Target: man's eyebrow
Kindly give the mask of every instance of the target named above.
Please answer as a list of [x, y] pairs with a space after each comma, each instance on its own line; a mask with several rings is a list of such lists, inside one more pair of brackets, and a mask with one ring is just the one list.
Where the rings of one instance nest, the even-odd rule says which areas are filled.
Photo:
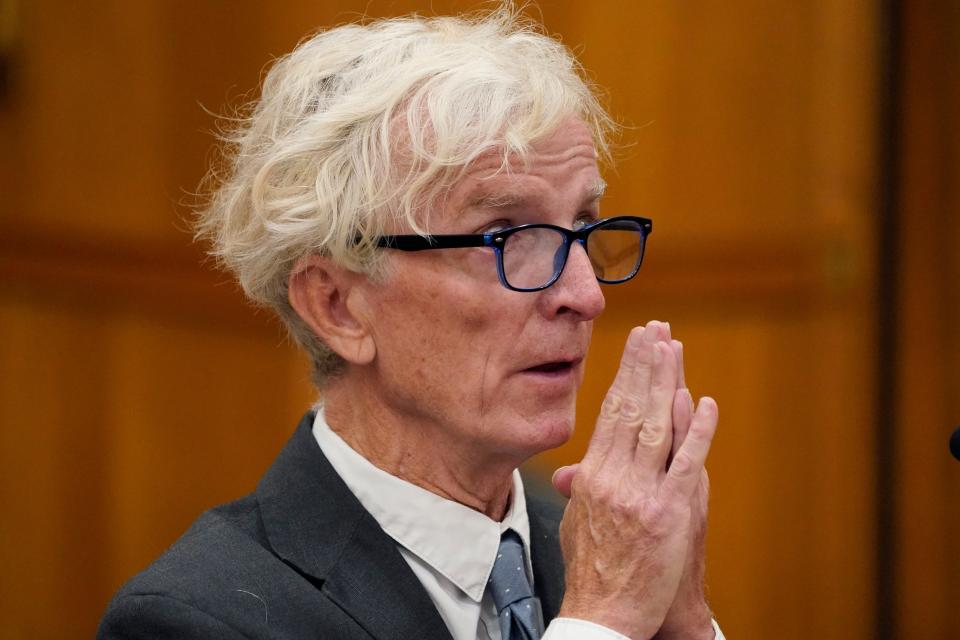
[[608, 184], [600, 178], [590, 190], [586, 199], [589, 202], [594, 202], [601, 199], [604, 195]]
[[505, 208], [520, 205], [527, 201], [530, 197], [525, 195], [506, 192], [499, 192], [495, 193], [482, 193], [472, 197], [467, 201], [467, 206], [471, 208]]
[[[497, 209], [518, 206], [523, 204], [531, 199], [530, 194], [523, 194], [507, 192], [498, 192], [494, 193], [482, 193], [470, 198], [467, 203], [468, 208], [486, 208]], [[601, 178], [585, 193], [584, 202], [590, 204], [602, 198], [608, 185]]]

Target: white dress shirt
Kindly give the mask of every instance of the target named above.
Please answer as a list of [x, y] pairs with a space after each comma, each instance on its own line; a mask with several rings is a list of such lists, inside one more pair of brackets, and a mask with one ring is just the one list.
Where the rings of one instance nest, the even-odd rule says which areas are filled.
[[[351, 491], [387, 534], [397, 542], [400, 553], [424, 587], [455, 640], [501, 640], [497, 613], [492, 599], [485, 589], [497, 554], [502, 533], [509, 529], [516, 531], [523, 543], [528, 578], [533, 582], [530, 548], [530, 533], [523, 486], [519, 473], [514, 470], [512, 496], [508, 510], [502, 522], [495, 522], [482, 513], [438, 495], [383, 471], [354, 450], [328, 426], [322, 407], [318, 407], [312, 432], [326, 458]], [[541, 640], [629, 640], [626, 636], [591, 622], [569, 618], [554, 618]], [[717, 628], [717, 639], [724, 639]]]

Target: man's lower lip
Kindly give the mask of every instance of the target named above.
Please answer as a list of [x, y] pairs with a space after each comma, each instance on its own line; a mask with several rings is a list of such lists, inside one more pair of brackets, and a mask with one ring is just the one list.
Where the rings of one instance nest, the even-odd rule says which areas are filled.
[[521, 373], [527, 376], [547, 381], [560, 381], [573, 376], [576, 367], [570, 366], [562, 368], [550, 370], [532, 369], [523, 370]]

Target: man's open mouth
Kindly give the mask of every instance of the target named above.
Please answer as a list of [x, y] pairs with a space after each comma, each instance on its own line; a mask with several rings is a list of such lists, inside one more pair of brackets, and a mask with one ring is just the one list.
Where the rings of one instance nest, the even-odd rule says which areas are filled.
[[574, 361], [558, 361], [554, 362], [550, 362], [529, 368], [525, 371], [537, 373], [554, 373], [563, 372], [571, 369], [574, 365]]

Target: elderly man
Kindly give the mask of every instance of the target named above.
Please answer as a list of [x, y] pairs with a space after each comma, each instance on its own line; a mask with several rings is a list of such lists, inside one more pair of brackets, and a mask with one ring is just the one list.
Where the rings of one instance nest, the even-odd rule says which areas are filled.
[[302, 422], [253, 495], [206, 513], [164, 556], [120, 590], [98, 630], [100, 638], [404, 638], [503, 639], [712, 638], [719, 634], [703, 594], [706, 487], [704, 464], [717, 421], [716, 404], [704, 398], [696, 408], [683, 382], [681, 346], [662, 322], [632, 330], [584, 460], [557, 472], [553, 483], [569, 500], [564, 511], [525, 494], [517, 465], [569, 439], [593, 321], [605, 307], [600, 285], [628, 281], [639, 270], [652, 221], [634, 216], [600, 217], [599, 205], [604, 186], [598, 166], [610, 124], [568, 51], [507, 9], [474, 18], [398, 19], [329, 29], [308, 40], [272, 68], [252, 116], [233, 133], [225, 174], [199, 226], [252, 299], [275, 308], [312, 359], [323, 400]]

